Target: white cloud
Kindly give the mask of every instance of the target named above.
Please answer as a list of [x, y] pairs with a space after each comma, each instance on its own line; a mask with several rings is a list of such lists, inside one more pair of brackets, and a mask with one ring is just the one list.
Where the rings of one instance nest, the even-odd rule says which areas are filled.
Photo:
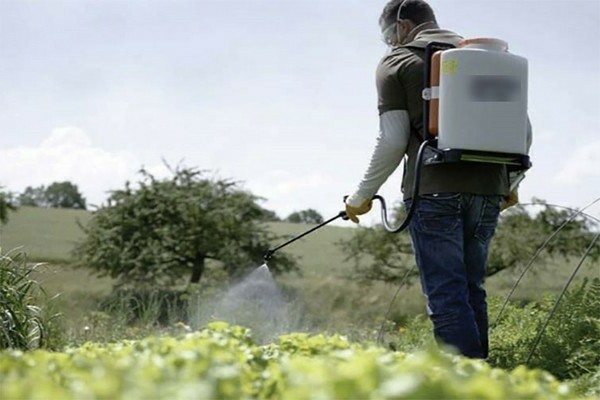
[[76, 127], [63, 127], [54, 129], [49, 137], [45, 138], [41, 143], [41, 148], [49, 149], [54, 148], [60, 149], [65, 147], [78, 148], [84, 148], [91, 147], [91, 140], [87, 134], [82, 130]]
[[[134, 154], [124, 151], [111, 152], [94, 146], [90, 137], [85, 131], [76, 127], [61, 127], [52, 130], [51, 134], [40, 142], [39, 146], [29, 147], [23, 146], [0, 149], [0, 168], [4, 173], [0, 184], [12, 191], [20, 192], [27, 186], [47, 185], [56, 181], [70, 181], [77, 185], [87, 200], [88, 204], [100, 204], [106, 200], [108, 191], [123, 187], [125, 181], [135, 179], [135, 175], [142, 165], [140, 161]], [[147, 169], [158, 176], [166, 175], [166, 168], [158, 166], [149, 166]]]
[[327, 183], [328, 179], [320, 173], [314, 173], [308, 176], [283, 176], [274, 186], [274, 194], [287, 196], [299, 193], [306, 190], [314, 190], [322, 187]]
[[[269, 171], [264, 174], [246, 182], [244, 186], [257, 195], [265, 197], [266, 202], [262, 205], [277, 212], [279, 216], [285, 217], [291, 212], [309, 208], [313, 208], [320, 209], [319, 204], [332, 184], [332, 179], [325, 174], [316, 172], [305, 175], [294, 173], [294, 171], [277, 169]], [[324, 212], [324, 210], [318, 210]]]
[[572, 185], [579, 184], [586, 182], [597, 187], [600, 179], [600, 141], [584, 145], [575, 149], [563, 164], [563, 167], [555, 178], [556, 183]]

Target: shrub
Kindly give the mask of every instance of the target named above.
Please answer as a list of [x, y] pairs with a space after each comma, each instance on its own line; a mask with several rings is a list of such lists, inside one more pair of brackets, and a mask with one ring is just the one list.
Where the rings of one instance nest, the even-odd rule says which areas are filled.
[[[532, 356], [529, 367], [542, 368], [562, 379], [571, 379], [596, 372], [600, 363], [600, 279], [596, 278], [591, 282], [587, 280], [566, 294], [549, 324]], [[498, 324], [491, 332], [491, 345], [490, 364], [504, 368], [513, 368], [527, 360], [535, 339], [555, 301], [555, 297], [549, 297], [538, 303], [532, 303], [523, 307], [509, 305]]]

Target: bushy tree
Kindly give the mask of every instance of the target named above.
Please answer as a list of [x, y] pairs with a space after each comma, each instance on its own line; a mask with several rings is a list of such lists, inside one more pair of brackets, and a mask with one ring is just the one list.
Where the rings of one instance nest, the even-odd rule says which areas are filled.
[[[98, 273], [116, 278], [122, 284], [166, 286], [181, 282], [186, 277], [192, 283], [199, 282], [205, 271], [206, 261], [211, 259], [220, 261], [228, 276], [232, 277], [260, 264], [271, 243], [279, 239], [268, 232], [264, 224], [264, 210], [257, 203], [257, 197], [239, 188], [234, 181], [206, 177], [206, 173], [190, 168], [178, 167], [171, 178], [160, 180], [142, 169], [137, 188], [127, 183], [124, 189], [112, 192], [106, 205], [95, 211], [90, 222], [84, 227], [85, 239], [76, 249], [76, 253], [83, 264], [95, 269]], [[284, 254], [277, 254], [268, 264], [273, 273], [296, 269], [295, 261]]]
[[311, 208], [308, 209], [294, 212], [289, 215], [286, 219], [287, 222], [297, 223], [318, 224], [322, 223], [324, 220], [321, 214], [315, 210]]
[[267, 222], [277, 222], [281, 221], [281, 219], [274, 211], [266, 209], [263, 209], [263, 220]]
[[[488, 260], [487, 276], [495, 275], [501, 271], [525, 265], [547, 239], [564, 223], [571, 219], [572, 212], [555, 208], [541, 200], [535, 200], [541, 209], [536, 213], [530, 213], [522, 206], [516, 206], [502, 213], [490, 249]], [[389, 234], [380, 225], [372, 228], [359, 228], [351, 238], [338, 244], [347, 255], [347, 260], [354, 262], [356, 277], [370, 281], [396, 282], [415, 264], [409, 235], [405, 232], [398, 234]], [[579, 256], [589, 244], [593, 237], [592, 224], [582, 217], [577, 217], [566, 224], [555, 238], [549, 242], [540, 256], [541, 261], [546, 257], [565, 256]], [[600, 248], [596, 247], [589, 256], [594, 260], [600, 258]], [[398, 215], [403, 219], [403, 212], [399, 211]]]
[[2, 191], [2, 187], [0, 187], [0, 224], [4, 224], [8, 222], [9, 211], [15, 211], [16, 209], [15, 203], [13, 197], [12, 193]]
[[46, 201], [49, 207], [56, 208], [86, 209], [86, 200], [80, 192], [78, 186], [68, 181], [62, 182], [55, 182], [48, 186], [45, 191], [45, 195]]
[[[540, 261], [550, 257], [563, 256], [561, 257], [580, 256], [593, 239], [594, 222], [581, 216], [572, 218], [574, 211], [555, 208], [544, 201], [534, 199], [534, 203], [542, 208], [535, 213], [530, 213], [520, 204], [502, 213], [497, 229], [490, 248], [490, 254], [488, 260], [488, 277], [503, 270], [519, 266], [524, 266], [552, 234], [561, 228], [560, 232], [546, 244], [544, 250], [540, 255]], [[600, 249], [597, 245], [589, 255], [592, 260], [597, 260], [600, 255]]]
[[55, 182], [46, 187], [43, 185], [36, 187], [28, 186], [19, 196], [19, 204], [25, 206], [59, 208], [86, 209], [86, 200], [80, 192], [78, 186], [69, 181]]
[[21, 194], [19, 194], [18, 199], [19, 205], [23, 206], [40, 207], [46, 207], [45, 196], [45, 186], [41, 186], [35, 187], [27, 186]]

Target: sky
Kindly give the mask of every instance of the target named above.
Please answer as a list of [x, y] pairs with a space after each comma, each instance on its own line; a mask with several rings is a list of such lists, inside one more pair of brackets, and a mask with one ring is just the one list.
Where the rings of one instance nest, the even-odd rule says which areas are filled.
[[[374, 74], [377, 63], [386, 52], [377, 22], [385, 1], [376, 0], [212, 0], [106, 0], [102, 1], [0, 0], [0, 186], [12, 191], [69, 179], [78, 186], [90, 204], [99, 205], [106, 201], [109, 191], [123, 188], [125, 181], [137, 181], [142, 166], [161, 178], [169, 174], [165, 163], [210, 170], [213, 175], [238, 181], [243, 188], [265, 199], [261, 204], [283, 217], [294, 211], [313, 207], [327, 218], [343, 208], [342, 195], [353, 193], [368, 164], [379, 128]], [[529, 59], [529, 112], [534, 130], [531, 157], [534, 165], [520, 188], [520, 200], [527, 201], [534, 197], [564, 206], [583, 207], [600, 196], [600, 0], [430, 0], [441, 26], [467, 37], [498, 37], [508, 42], [511, 52]], [[401, 169], [379, 191], [391, 203], [400, 200]], [[371, 212], [362, 223], [378, 223], [378, 212]], [[600, 204], [588, 211], [600, 218]]]

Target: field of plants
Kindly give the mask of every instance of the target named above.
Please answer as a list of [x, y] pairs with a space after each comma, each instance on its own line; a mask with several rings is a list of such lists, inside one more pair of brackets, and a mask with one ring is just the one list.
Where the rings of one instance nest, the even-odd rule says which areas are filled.
[[[598, 263], [586, 266], [560, 304], [537, 346], [533, 348], [537, 335], [555, 303], [557, 292], [570, 272], [574, 260], [556, 260], [524, 281], [524, 289], [491, 329], [491, 354], [486, 362], [465, 359], [433, 344], [430, 322], [422, 312], [424, 301], [417, 286], [405, 287], [384, 324], [382, 319], [396, 287], [381, 283], [366, 284], [349, 280], [351, 270], [335, 243], [352, 235], [352, 229], [329, 227], [289, 248], [302, 259], [303, 275], [281, 275], [272, 283], [288, 304], [285, 326], [265, 330], [268, 324], [259, 318], [221, 323], [214, 314], [210, 323], [194, 317], [219, 291], [204, 285], [189, 293], [184, 309], [176, 301], [164, 303], [159, 293], [145, 298], [127, 295], [114, 296], [111, 278], [99, 278], [70, 265], [70, 250], [80, 234], [75, 222], [89, 220], [87, 212], [22, 208], [2, 230], [0, 270], [0, 299], [7, 308], [0, 321], [11, 329], [11, 335], [0, 336], [0, 378], [0, 399], [126, 399], [219, 398], [336, 399], [340, 398], [407, 399], [419, 398], [536, 399], [597, 398], [600, 394], [600, 284]], [[494, 321], [506, 290], [514, 280], [514, 274], [499, 274], [487, 283], [490, 297], [490, 317]], [[306, 228], [300, 224], [272, 223], [271, 230], [294, 235]], [[19, 243], [25, 243], [29, 259], [9, 250]], [[33, 265], [30, 261], [52, 261], [44, 265]], [[384, 340], [376, 340], [381, 326]]]
[[283, 399], [436, 399], [440, 398], [515, 399], [572, 399], [574, 395], [571, 389], [546, 372], [519, 367], [511, 371], [491, 367], [485, 363], [443, 353], [433, 349], [413, 353], [393, 352], [371, 344], [355, 344], [340, 336], [293, 334], [283, 336], [275, 343], [259, 346], [254, 343], [248, 329], [214, 321], [201, 331], [177, 337], [151, 337], [141, 340], [106, 344], [90, 343], [56, 353], [38, 350], [33, 352], [7, 351], [0, 354], [0, 397], [4, 399], [150, 399], [218, 399], [270, 398]]

